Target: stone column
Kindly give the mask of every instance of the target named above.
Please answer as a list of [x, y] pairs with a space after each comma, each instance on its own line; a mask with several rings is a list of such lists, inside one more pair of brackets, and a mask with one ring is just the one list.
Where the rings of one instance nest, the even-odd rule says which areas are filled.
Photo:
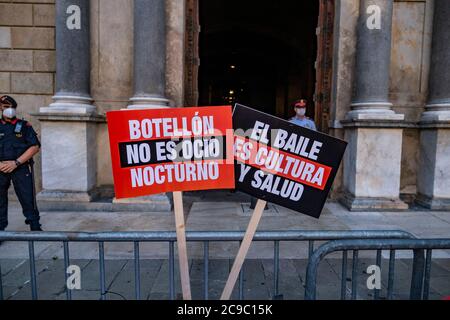
[[134, 95], [130, 100], [129, 109], [159, 108], [169, 106], [169, 100], [165, 98], [165, 72], [166, 50], [165, 0], [134, 0]]
[[450, 210], [450, 172], [449, 168], [450, 160], [450, 48], [450, 9], [449, 2], [445, 0], [435, 0], [434, 7], [434, 12], [431, 59], [428, 92], [428, 100], [420, 122], [421, 131], [420, 138], [420, 160], [417, 185], [418, 189], [417, 202], [427, 208], [441, 210]]
[[38, 116], [41, 122], [42, 161], [43, 189], [37, 199], [44, 200], [91, 201], [91, 192], [96, 183], [96, 122], [103, 120], [95, 114], [96, 108], [92, 104], [90, 93], [90, 53], [89, 0], [57, 0], [56, 5], [56, 92], [53, 103], [46, 107], [41, 108]]
[[[165, 0], [134, 0], [134, 94], [130, 101], [127, 109], [149, 109], [169, 107], [169, 100], [165, 97], [166, 57], [166, 33]], [[117, 204], [133, 204], [142, 205], [150, 211], [170, 211], [172, 206], [167, 194], [160, 194], [127, 199], [114, 199], [113, 202]]]
[[67, 112], [80, 114], [84, 113], [89, 114], [95, 111], [90, 94], [90, 55], [89, 0], [61, 0], [56, 2], [56, 93], [54, 97], [54, 103], [50, 105], [51, 109], [45, 109], [40, 112], [53, 112], [57, 109], [62, 112]]
[[360, 0], [360, 14], [357, 27], [357, 39], [354, 92], [350, 111], [342, 123], [346, 130], [345, 135], [349, 143], [344, 160], [344, 184], [345, 192], [342, 202], [351, 210], [366, 210], [407, 209], [407, 205], [399, 200], [401, 154], [402, 146], [402, 123], [405, 115], [395, 113], [389, 100], [389, 85], [393, 0]]
[[[367, 118], [372, 119], [376, 118], [380, 113], [380, 119], [385, 119], [387, 115], [393, 115], [392, 104], [389, 100], [389, 83], [390, 67], [391, 45], [391, 37], [393, 6], [393, 0], [360, 0], [360, 14], [358, 22], [356, 56], [355, 77], [354, 92], [350, 111], [347, 116], [350, 119], [362, 119]], [[402, 116], [397, 115], [394, 119], [402, 119]]]

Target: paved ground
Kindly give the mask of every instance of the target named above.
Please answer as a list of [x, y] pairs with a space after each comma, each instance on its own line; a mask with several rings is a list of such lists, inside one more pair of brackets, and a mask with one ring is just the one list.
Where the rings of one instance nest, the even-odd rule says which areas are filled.
[[[422, 238], [450, 238], [450, 212], [438, 212], [416, 209], [404, 212], [349, 212], [338, 203], [327, 203], [319, 220], [305, 216], [275, 205], [269, 205], [257, 230], [404, 230]], [[42, 221], [45, 231], [121, 231], [174, 230], [174, 219], [172, 213], [114, 212], [42, 212]], [[250, 217], [248, 198], [230, 193], [186, 195], [187, 230], [245, 230]], [[14, 299], [29, 299], [29, 272], [27, 244], [7, 242], [0, 246], [0, 258], [5, 296]], [[273, 294], [273, 268], [271, 260], [273, 253], [273, 243], [253, 243], [245, 266], [245, 298], [270, 298]], [[108, 298], [133, 298], [133, 261], [128, 260], [133, 257], [132, 243], [106, 243], [108, 292]], [[160, 299], [167, 298], [168, 279], [167, 264], [168, 244], [141, 244], [143, 298]], [[37, 243], [35, 251], [38, 263], [40, 298], [55, 299], [65, 298], [62, 264], [62, 245], [58, 243]], [[284, 294], [284, 298], [302, 298], [307, 252], [307, 245], [302, 243], [281, 243], [280, 248], [281, 261], [280, 292]], [[82, 275], [85, 285], [82, 291], [75, 293], [75, 298], [97, 299], [99, 295], [98, 288], [98, 253], [96, 244], [78, 243], [70, 246], [71, 260], [83, 269]], [[210, 297], [217, 298], [223, 286], [230, 266], [238, 248], [237, 243], [211, 243], [210, 248]], [[433, 252], [434, 263], [432, 270], [431, 297], [437, 299], [450, 295], [450, 251], [437, 250]], [[320, 298], [339, 298], [340, 261], [331, 255], [321, 266], [321, 273], [318, 285]], [[202, 245], [190, 243], [188, 247], [189, 258], [195, 259], [191, 263], [191, 272], [194, 297], [202, 298], [203, 269], [201, 260], [203, 252]], [[397, 258], [404, 258], [396, 263], [396, 288], [399, 299], [408, 293], [410, 274], [410, 255], [398, 252]], [[360, 289], [359, 298], [371, 298], [372, 293], [363, 288], [368, 275], [364, 275], [365, 265], [374, 263], [374, 254], [361, 252]], [[8, 230], [26, 230], [18, 203], [11, 202], [10, 207]], [[389, 253], [383, 252], [383, 258], [387, 258]]]
[[[244, 299], [272, 299], [274, 295], [273, 272], [273, 260], [250, 259], [245, 262], [244, 271]], [[106, 260], [106, 277], [107, 299], [135, 299], [134, 274], [134, 262], [130, 260]], [[169, 277], [167, 260], [155, 259], [141, 260], [141, 299], [169, 299]], [[27, 260], [8, 259], [2, 261], [3, 287], [5, 300], [31, 299], [31, 291], [29, 277], [29, 265]], [[53, 260], [38, 260], [37, 265], [39, 299], [54, 300], [66, 299], [63, 261], [59, 259]], [[280, 263], [279, 294], [285, 299], [303, 299], [304, 295], [305, 273], [307, 261], [302, 259], [282, 259]], [[317, 285], [317, 299], [340, 299], [341, 261], [336, 259], [325, 259], [319, 267], [319, 279]], [[81, 291], [73, 290], [73, 299], [99, 299], [100, 295], [99, 285], [98, 260], [81, 259], [70, 262], [81, 267]], [[450, 259], [436, 259], [432, 266], [432, 276], [430, 288], [430, 299], [442, 299], [450, 295]], [[209, 264], [209, 299], [218, 299], [224, 286], [233, 261], [228, 259], [212, 259]], [[408, 299], [410, 286], [411, 260], [399, 259], [395, 266], [394, 299]], [[189, 262], [193, 299], [204, 299], [203, 285], [204, 267], [202, 260], [194, 260]], [[368, 275], [364, 271], [375, 261], [368, 259], [360, 259], [358, 271], [358, 290], [357, 299], [373, 299], [374, 290], [368, 290], [366, 284]], [[388, 260], [382, 260], [382, 284], [381, 299], [386, 299]], [[351, 297], [351, 259], [349, 259], [347, 278], [347, 298]], [[179, 276], [177, 272], [175, 280], [176, 297], [180, 297], [181, 293]], [[232, 298], [238, 298], [238, 286], [237, 284]]]
[[[437, 212], [422, 210], [415, 210], [403, 212], [350, 212], [337, 203], [327, 203], [319, 220], [300, 214], [288, 209], [270, 204], [262, 218], [257, 230], [405, 230], [420, 238], [450, 238], [450, 212]], [[42, 224], [45, 231], [147, 231], [175, 230], [173, 213], [168, 212], [145, 213], [141, 212], [42, 212]], [[229, 201], [237, 198], [234, 194], [220, 193], [215, 196], [186, 197], [187, 229], [192, 231], [209, 230], [245, 230], [249, 221], [251, 212], [248, 202]], [[27, 244], [8, 242], [0, 246], [0, 258], [28, 258]], [[84, 243], [71, 246], [71, 257], [75, 259], [96, 259], [98, 256], [96, 243]], [[123, 259], [132, 258], [132, 244], [117, 244], [106, 244], [106, 259]], [[280, 253], [282, 258], [302, 259], [307, 257], [307, 246], [288, 243], [281, 243]], [[233, 258], [239, 245], [235, 243], [213, 243], [211, 247], [211, 258]], [[55, 257], [62, 258], [62, 244], [40, 243], [36, 245], [37, 258], [48, 259]], [[143, 244], [141, 250], [141, 258], [167, 258], [167, 244]], [[27, 230], [20, 208], [16, 203], [11, 203], [9, 216], [10, 224], [7, 230]], [[273, 254], [273, 247], [271, 243], [254, 243], [249, 252], [249, 258], [271, 258]], [[189, 244], [189, 256], [193, 258], [202, 258], [203, 250], [201, 245]], [[450, 258], [450, 252], [436, 251], [433, 257]], [[237, 199], [244, 201], [248, 199], [238, 195]]]

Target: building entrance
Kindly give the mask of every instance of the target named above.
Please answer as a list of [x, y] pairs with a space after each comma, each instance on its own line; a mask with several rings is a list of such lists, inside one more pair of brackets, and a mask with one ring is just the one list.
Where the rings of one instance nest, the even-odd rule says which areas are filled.
[[323, 107], [329, 100], [329, 86], [324, 88], [323, 79], [331, 69], [331, 52], [327, 56], [326, 51], [331, 51], [332, 20], [334, 11], [330, 0], [308, 1], [288, 0], [284, 1], [264, 0], [189, 0], [187, 4], [187, 43], [186, 98], [186, 105], [220, 105], [240, 103], [254, 107], [270, 114], [285, 118], [293, 117], [292, 102], [303, 97], [309, 101], [307, 115], [315, 120], [320, 129], [326, 131], [329, 106]]

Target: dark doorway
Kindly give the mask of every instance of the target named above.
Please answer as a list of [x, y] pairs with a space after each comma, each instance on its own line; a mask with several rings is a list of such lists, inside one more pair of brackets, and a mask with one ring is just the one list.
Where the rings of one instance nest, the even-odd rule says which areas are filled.
[[258, 108], [263, 111], [286, 119], [294, 114], [291, 105], [296, 99], [305, 98], [309, 101], [307, 114], [311, 117], [315, 116], [313, 100], [316, 82], [316, 73], [314, 65], [317, 57], [317, 41], [316, 30], [319, 14], [319, 1], [286, 0], [282, 1], [268, 0], [200, 0], [198, 4], [200, 32], [199, 41], [198, 105], [223, 105], [237, 102]]

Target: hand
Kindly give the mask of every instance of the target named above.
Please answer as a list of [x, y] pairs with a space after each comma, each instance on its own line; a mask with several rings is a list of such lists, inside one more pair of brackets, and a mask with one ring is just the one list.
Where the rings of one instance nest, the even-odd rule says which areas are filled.
[[6, 173], [10, 173], [16, 169], [17, 167], [15, 161], [4, 161], [0, 162], [0, 171]]

